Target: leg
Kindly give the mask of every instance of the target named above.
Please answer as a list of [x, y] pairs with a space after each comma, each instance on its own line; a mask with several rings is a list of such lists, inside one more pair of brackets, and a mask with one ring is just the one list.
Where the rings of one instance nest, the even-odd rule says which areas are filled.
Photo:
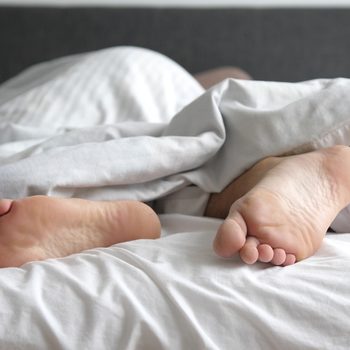
[[160, 224], [157, 216], [149, 206], [137, 201], [96, 202], [78, 199], [67, 199], [42, 196], [35, 196], [16, 201], [0, 200], [0, 267], [19, 266], [29, 261], [61, 257], [96, 247], [104, 247], [130, 240], [148, 238], [158, 238], [160, 234]]
[[233, 182], [222, 192], [211, 196], [205, 215], [226, 218], [217, 233], [214, 243], [214, 249], [220, 256], [228, 257], [238, 252], [245, 263], [251, 264], [257, 261], [270, 262], [275, 265], [288, 265], [311, 256], [317, 251], [329, 226], [341, 209], [350, 203], [350, 147], [337, 146], [295, 156], [280, 158], [276, 157], [263, 160]]
[[227, 66], [228, 67], [221, 67], [198, 73], [194, 76], [197, 81], [206, 89], [208, 89], [213, 86], [217, 84], [223, 80], [229, 78], [248, 80], [252, 77], [246, 72], [240, 68]]

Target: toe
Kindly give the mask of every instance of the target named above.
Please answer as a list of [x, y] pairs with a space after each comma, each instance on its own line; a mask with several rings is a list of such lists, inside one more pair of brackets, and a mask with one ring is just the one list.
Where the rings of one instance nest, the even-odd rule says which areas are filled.
[[214, 251], [219, 255], [223, 257], [231, 257], [236, 253], [242, 248], [246, 241], [246, 236], [247, 228], [245, 223], [241, 215], [237, 212], [233, 212], [225, 220], [219, 228], [213, 243]]
[[246, 240], [246, 242], [240, 251], [240, 256], [243, 262], [247, 264], [254, 264], [258, 259], [259, 255], [258, 248], [257, 248], [260, 242], [254, 237], [250, 236], [248, 236]]
[[283, 250], [285, 249], [277, 248], [274, 250], [273, 259], [272, 257], [271, 263], [274, 265], [281, 265], [285, 262], [286, 258], [286, 252]]
[[1, 199], [0, 202], [0, 216], [7, 214], [10, 211], [11, 207], [13, 201], [8, 199]]
[[259, 256], [258, 260], [261, 262], [269, 262], [273, 259], [274, 253], [274, 251], [270, 245], [266, 244], [259, 244], [257, 248], [258, 250]]
[[285, 266], [292, 265], [296, 262], [296, 258], [295, 255], [291, 254], [287, 254], [286, 257], [285, 262], [282, 264]]

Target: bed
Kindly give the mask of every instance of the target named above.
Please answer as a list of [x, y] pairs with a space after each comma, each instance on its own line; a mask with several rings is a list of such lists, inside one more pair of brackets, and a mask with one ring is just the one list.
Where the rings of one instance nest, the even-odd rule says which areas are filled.
[[[320, 249], [314, 256], [289, 267], [278, 267], [260, 263], [250, 266], [243, 264], [238, 257], [223, 260], [215, 255], [210, 245], [222, 220], [199, 216], [208, 197], [190, 185], [186, 190], [158, 202], [162, 231], [161, 239], [154, 240], [138, 240], [86, 251], [63, 258], [30, 263], [18, 268], [0, 269], [0, 349], [322, 349], [348, 349], [350, 345], [349, 291], [350, 233], [329, 233]], [[154, 50], [172, 58], [193, 74], [217, 66], [232, 65], [242, 67], [256, 79], [290, 82], [319, 78], [347, 77], [349, 73], [347, 41], [349, 10], [207, 9], [74, 8], [2, 7], [0, 11], [0, 81], [5, 81], [33, 64], [68, 55], [79, 54], [62, 60], [56, 65], [41, 66], [2, 86], [0, 101], [3, 107], [15, 89], [19, 97], [7, 111], [24, 113], [21, 107], [34, 76], [41, 76], [47, 67], [61, 69], [80, 59], [85, 52], [102, 49], [113, 56], [113, 46], [136, 46]], [[26, 138], [26, 149], [20, 143], [8, 145], [5, 141], [9, 129], [2, 129], [0, 156], [1, 161], [0, 188], [2, 195], [26, 195], [46, 193], [50, 195], [96, 199], [111, 199], [111, 189], [106, 185], [102, 189], [89, 182], [89, 191], [85, 182], [73, 188], [64, 180], [51, 187], [49, 174], [56, 176], [54, 167], [51, 173], [46, 172], [54, 162], [64, 168], [65, 157], [56, 150], [50, 152], [53, 142], [68, 148], [72, 139], [59, 140], [63, 131], [45, 144], [27, 136], [38, 131], [28, 125], [27, 129], [10, 129]], [[139, 187], [130, 187], [127, 182], [119, 188], [122, 197], [128, 192], [145, 201], [150, 201], [159, 195], [158, 188], [168, 194], [181, 183], [207, 186], [213, 192], [228, 181], [228, 176], [199, 172], [203, 143], [192, 142], [177, 161], [178, 170], [159, 185], [154, 185], [154, 173], [143, 170], [133, 181], [139, 184], [148, 176], [147, 192], [141, 192]], [[83, 125], [72, 117], [66, 129], [81, 140], [77, 127], [84, 127], [90, 138], [86, 141], [117, 138], [124, 133], [138, 137], [142, 128], [148, 132], [147, 136], [165, 136], [170, 140], [182, 128], [181, 119], [192, 115], [187, 108], [166, 131], [162, 128], [179, 106], [168, 102], [150, 129], [147, 125], [124, 124], [122, 129], [100, 129], [87, 122]], [[306, 145], [302, 135], [294, 134], [293, 140], [279, 139], [277, 127], [274, 136], [280, 153], [296, 147], [317, 147], [327, 145], [329, 135]], [[261, 89], [263, 82], [243, 82], [227, 81], [217, 89]], [[162, 83], [175, 89], [183, 84], [178, 72], [173, 73], [164, 62], [164, 71], [170, 72]], [[198, 86], [181, 94], [181, 106], [186, 104], [186, 100], [202, 96], [203, 103], [211, 103]], [[248, 164], [237, 164], [237, 175], [257, 159], [248, 157], [259, 149], [258, 159], [272, 151], [266, 146], [262, 152], [258, 142], [254, 151], [247, 151]], [[38, 135], [43, 139], [57, 131], [49, 118]], [[325, 79], [299, 86], [312, 91], [331, 83]], [[198, 162], [193, 171], [183, 159], [192, 147], [195, 151], [191, 162]], [[23, 166], [28, 148], [40, 161]], [[77, 170], [85, 166], [79, 163], [80, 148], [74, 148]], [[174, 102], [172, 89], [168, 88], [162, 97]], [[200, 122], [194, 117], [192, 125], [212, 125], [203, 117]], [[215, 129], [220, 136], [220, 126], [229, 124], [218, 119]], [[347, 141], [350, 136], [334, 134], [330, 136]], [[99, 169], [95, 166], [85, 172], [99, 174]], [[52, 95], [59, 99], [59, 83]], [[347, 82], [335, 80], [334, 88]], [[153, 168], [158, 164], [149, 162], [145, 168]], [[5, 122], [9, 114], [1, 117], [4, 128]], [[48, 149], [44, 164], [41, 156]], [[105, 98], [107, 89], [103, 87], [101, 93]], [[185, 210], [177, 210], [181, 202]], [[87, 98], [84, 103], [97, 102]], [[196, 205], [188, 199], [197, 198]], [[165, 165], [160, 171], [168, 173]], [[136, 88], [141, 89], [143, 81]]]

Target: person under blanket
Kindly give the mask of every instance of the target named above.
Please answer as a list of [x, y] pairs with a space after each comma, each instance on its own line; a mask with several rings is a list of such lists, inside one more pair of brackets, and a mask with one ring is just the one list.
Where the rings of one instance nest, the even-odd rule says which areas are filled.
[[[289, 265], [313, 255], [319, 248], [329, 226], [341, 209], [350, 202], [350, 148], [342, 145], [294, 156], [265, 158], [236, 179], [220, 193], [211, 195], [204, 215], [219, 218], [226, 218], [218, 230], [214, 243], [214, 252], [223, 257], [229, 257], [237, 253], [245, 263], [252, 264], [258, 261], [269, 262], [274, 265]], [[98, 202], [72, 198], [68, 199], [43, 196], [35, 196], [17, 200], [0, 199], [0, 267], [19, 266], [29, 261], [60, 257], [92, 248], [109, 246], [120, 242], [137, 239], [154, 239], [160, 236], [160, 224], [157, 214], [147, 205], [137, 201]]]
[[[232, 181], [222, 192], [211, 194], [205, 210], [205, 216], [224, 219], [216, 234], [213, 244], [214, 250], [219, 256], [227, 258], [238, 253], [245, 264], [254, 264], [258, 261], [283, 266], [291, 265], [314, 254], [320, 246], [329, 226], [339, 212], [350, 203], [350, 148], [339, 145], [297, 155], [282, 157], [269, 157], [260, 161], [242, 175]], [[123, 201], [92, 201], [75, 198], [59, 198], [44, 196], [34, 196], [16, 200], [0, 199], [0, 267], [22, 266], [25, 262], [61, 257], [96, 247], [103, 247], [122, 242], [137, 239], [157, 239], [160, 235], [160, 222], [157, 215], [152, 208], [141, 202], [133, 200]], [[197, 79], [207, 88], [224, 78], [241, 74], [239, 78], [248, 78], [247, 73], [228, 68], [198, 74]]]

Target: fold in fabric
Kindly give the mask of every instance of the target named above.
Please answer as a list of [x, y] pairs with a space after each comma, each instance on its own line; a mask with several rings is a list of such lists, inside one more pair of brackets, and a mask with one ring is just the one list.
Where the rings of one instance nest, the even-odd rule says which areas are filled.
[[[172, 95], [167, 97], [169, 104], [176, 106], [166, 113], [158, 110], [153, 121], [149, 108], [155, 111], [161, 92], [150, 102], [153, 86], [160, 85], [165, 89], [173, 77], [163, 82], [158, 79], [143, 85], [135, 80], [137, 88], [128, 102], [129, 119], [118, 93], [118, 82], [110, 83], [111, 61], [116, 58], [116, 49], [105, 50], [105, 56], [101, 54], [81, 56], [90, 72], [86, 72], [74, 57], [74, 64], [79, 66], [79, 77], [74, 70], [74, 80], [69, 72], [65, 61], [65, 74], [60, 70], [50, 88], [61, 84], [60, 94], [68, 97], [72, 83], [65, 86], [64, 75], [73, 82], [78, 79], [80, 88], [74, 90], [74, 99], [70, 100], [70, 113], [64, 111], [65, 103], [64, 99], [60, 103], [55, 100], [55, 92], [47, 99], [38, 99], [34, 105], [28, 95], [33, 90], [52, 81], [51, 76], [39, 84], [34, 82], [37, 75], [27, 76], [27, 88], [24, 92], [19, 78], [0, 89], [0, 120], [1, 137], [0, 158], [0, 198], [15, 198], [39, 194], [105, 200], [131, 198], [149, 202], [157, 199], [156, 208], [162, 212], [178, 212], [201, 215], [209, 193], [220, 191], [236, 177], [264, 157], [274, 155], [295, 154], [333, 145], [350, 143], [349, 108], [350, 80], [341, 78], [332, 80], [323, 79], [297, 83], [227, 80], [204, 93], [189, 74], [170, 60], [147, 50], [124, 48], [131, 55], [136, 51], [144, 60], [137, 75], [129, 75], [128, 88], [133, 89], [132, 78], [141, 74], [147, 61], [149, 71], [154, 71], [155, 67], [151, 65], [156, 56], [158, 70], [171, 68], [175, 76], [179, 75], [183, 77], [178, 86], [183, 97], [188, 93], [189, 102], [182, 98], [181, 103], [174, 103], [178, 87], [171, 86]], [[87, 83], [81, 83], [91, 71], [91, 65], [99, 63], [100, 71], [104, 61], [109, 70], [108, 80], [98, 98], [91, 102], [86, 94], [86, 89], [94, 89]], [[23, 106], [30, 106], [18, 116], [15, 106], [19, 99]], [[51, 108], [43, 108], [40, 116], [35, 115], [35, 106], [45, 104]], [[95, 105], [93, 112], [86, 108], [78, 109], [87, 103]], [[171, 112], [184, 107], [171, 118]], [[350, 231], [350, 224], [341, 228]], [[133, 109], [133, 101], [137, 101], [137, 108]], [[60, 111], [68, 117], [61, 118]], [[85, 62], [90, 59], [90, 66]]]

